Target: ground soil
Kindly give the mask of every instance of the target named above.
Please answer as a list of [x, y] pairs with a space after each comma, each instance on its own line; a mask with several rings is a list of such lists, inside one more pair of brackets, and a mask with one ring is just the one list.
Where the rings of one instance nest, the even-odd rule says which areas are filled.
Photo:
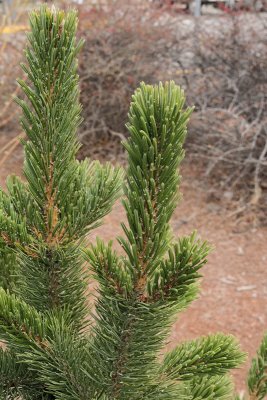
[[[210, 333], [219, 331], [236, 335], [240, 341], [243, 349], [248, 353], [248, 361], [256, 351], [263, 334], [267, 329], [267, 313], [265, 308], [267, 297], [266, 271], [267, 259], [267, 245], [266, 240], [267, 228], [247, 224], [245, 229], [239, 229], [235, 216], [231, 218], [223, 205], [216, 202], [207, 201], [208, 189], [199, 184], [202, 178], [201, 171], [196, 171], [192, 164], [183, 166], [182, 172], [184, 176], [181, 187], [183, 197], [172, 218], [173, 231], [176, 236], [187, 234], [196, 228], [200, 236], [214, 245], [214, 250], [209, 257], [209, 263], [203, 268], [202, 289], [199, 299], [192, 304], [189, 309], [180, 315], [172, 330], [167, 347], [172, 348], [181, 341]], [[119, 222], [125, 218], [123, 210], [119, 202], [114, 207], [112, 212], [104, 219], [104, 224], [91, 235], [90, 239], [94, 241], [96, 236], [100, 236], [105, 240], [114, 239], [115, 235], [121, 233]], [[23, 156], [20, 144], [7, 158], [6, 162], [1, 166], [0, 181], [3, 186], [6, 176], [11, 173], [21, 174]], [[233, 373], [238, 390], [242, 391], [245, 386], [245, 378], [249, 363], [249, 361], [238, 370]], [[0, 134], [0, 150], [7, 141], [12, 139], [12, 135]]]

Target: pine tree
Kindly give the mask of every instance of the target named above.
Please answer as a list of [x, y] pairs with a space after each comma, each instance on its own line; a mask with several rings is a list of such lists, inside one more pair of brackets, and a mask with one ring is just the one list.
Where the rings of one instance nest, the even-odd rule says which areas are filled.
[[[177, 239], [173, 237], [170, 226], [170, 219], [178, 201], [179, 165], [184, 155], [183, 147], [188, 119], [192, 110], [184, 107], [185, 100], [183, 91], [172, 82], [155, 86], [141, 84], [133, 96], [127, 126], [131, 135], [124, 145], [128, 155], [128, 166], [124, 182], [122, 169], [86, 160], [78, 163], [76, 156], [79, 147], [76, 130], [81, 121], [76, 57], [83, 43], [75, 39], [77, 20], [75, 12], [63, 12], [43, 7], [30, 15], [31, 30], [26, 51], [27, 65], [22, 65], [28, 81], [18, 80], [26, 99], [16, 99], [23, 112], [21, 123], [28, 139], [23, 143], [25, 153], [24, 180], [12, 176], [7, 179], [7, 191], [0, 191], [0, 248], [1, 252], [0, 273], [0, 339], [5, 345], [0, 351], [0, 399], [120, 400], [234, 399], [232, 383], [227, 372], [239, 365], [244, 358], [235, 337], [217, 334], [179, 344], [174, 350], [162, 356], [166, 339], [177, 313], [187, 307], [197, 297], [200, 269], [205, 263], [210, 248], [208, 244], [199, 240], [195, 234]], [[124, 191], [123, 202], [128, 224], [121, 224], [125, 235], [117, 239], [123, 251], [119, 254], [113, 249], [112, 242], [106, 244], [98, 238], [95, 245], [86, 246], [86, 236], [101, 222], [121, 193], [121, 187]], [[264, 379], [265, 367], [261, 361], [254, 361], [249, 385], [255, 399], [263, 399], [265, 388], [256, 382]], [[86, 293], [88, 277], [89, 270], [99, 284], [94, 308], [89, 309]]]

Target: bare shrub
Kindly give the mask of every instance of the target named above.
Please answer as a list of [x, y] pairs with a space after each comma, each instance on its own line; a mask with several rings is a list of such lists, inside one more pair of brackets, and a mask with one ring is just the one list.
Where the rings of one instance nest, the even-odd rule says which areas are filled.
[[152, 83], [158, 80], [163, 70], [168, 68], [168, 59], [164, 57], [164, 53], [172, 43], [166, 39], [169, 29], [166, 25], [163, 29], [157, 25], [158, 11], [151, 9], [146, 2], [115, 0], [117, 1], [108, 1], [102, 6], [91, 6], [83, 8], [80, 17], [81, 32], [86, 40], [80, 62], [81, 100], [83, 107], [84, 125], [80, 133], [83, 146], [82, 155], [96, 155], [111, 158], [117, 157], [120, 146], [116, 146], [116, 142], [120, 142], [126, 133], [125, 125], [130, 99], [135, 87], [142, 81]]
[[196, 108], [191, 125], [187, 145], [195, 159], [202, 162], [205, 168], [205, 174], [212, 182], [211, 189], [221, 197], [224, 191], [231, 200], [236, 199], [240, 201], [239, 210], [244, 211], [250, 206], [266, 213], [267, 203], [267, 101], [266, 93], [267, 85], [267, 52], [266, 27], [263, 19], [254, 15], [250, 18], [256, 22], [246, 27], [244, 19], [236, 17], [224, 19], [224, 27], [220, 33], [203, 26], [197, 26], [195, 30], [193, 40], [186, 42], [187, 51], [191, 52], [190, 58], [185, 61], [183, 57], [184, 51], [180, 46], [178, 53], [178, 63], [181, 67], [181, 73], [179, 79], [187, 91], [189, 102], [194, 103]]

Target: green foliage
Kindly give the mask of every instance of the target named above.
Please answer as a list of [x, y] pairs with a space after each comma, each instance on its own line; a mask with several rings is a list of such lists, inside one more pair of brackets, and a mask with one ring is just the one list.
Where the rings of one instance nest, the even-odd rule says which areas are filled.
[[160, 263], [152, 277], [148, 282], [148, 289], [150, 294], [155, 298], [159, 298], [164, 297], [170, 300], [187, 293], [188, 289], [193, 287], [193, 285], [201, 275], [197, 272], [206, 262], [206, 257], [210, 250], [210, 246], [206, 243], [196, 239], [196, 233], [194, 232], [191, 236], [180, 238], [176, 244], [168, 249], [168, 256], [160, 261]]
[[239, 394], [235, 394], [234, 400], [247, 400], [245, 399], [254, 400], [262, 400], [266, 398], [267, 394], [267, 334], [265, 333], [257, 353], [256, 357], [252, 359], [251, 366], [248, 375], [247, 383], [248, 389], [248, 396], [239, 396]]
[[265, 334], [262, 341], [256, 357], [252, 360], [252, 364], [249, 372], [248, 379], [248, 385], [249, 393], [252, 399], [254, 398], [258, 400], [264, 399], [267, 394], [267, 334]]
[[216, 334], [186, 342], [180, 345], [166, 355], [163, 362], [163, 372], [174, 379], [185, 380], [191, 379], [197, 376], [208, 375], [224, 375], [231, 369], [236, 367], [244, 361], [244, 356], [240, 351], [239, 345], [236, 339], [232, 336], [228, 336], [221, 334]]
[[3, 349], [0, 349], [0, 369], [1, 373], [0, 390], [0, 399], [17, 399], [21, 397], [26, 400], [35, 399], [48, 399], [49, 397], [45, 395], [40, 395], [40, 389], [38, 385], [34, 382], [32, 374], [20, 363], [18, 361], [14, 353], [9, 350], [4, 351]]
[[[130, 108], [128, 127], [131, 136], [124, 145], [128, 153], [128, 168], [126, 174], [123, 203], [128, 221], [122, 225], [124, 236], [117, 239], [122, 248], [119, 254], [114, 250], [111, 242], [106, 245], [99, 238], [95, 244], [85, 248], [85, 237], [109, 211], [120, 194], [123, 174], [121, 169], [86, 160], [78, 163], [76, 156], [79, 146], [75, 132], [80, 122], [80, 112], [76, 56], [82, 43], [75, 40], [77, 20], [75, 13], [52, 10], [44, 6], [30, 15], [31, 30], [26, 51], [27, 65], [22, 66], [28, 77], [27, 82], [19, 81], [27, 100], [16, 99], [23, 111], [22, 125], [29, 139], [24, 143], [25, 155], [24, 173], [25, 181], [11, 176], [7, 182], [7, 192], [0, 191], [0, 250], [3, 255], [0, 265], [2, 288], [0, 292], [0, 340], [5, 342], [7, 349], [0, 353], [0, 368], [3, 379], [0, 387], [2, 398], [65, 400], [159, 400], [228, 399], [232, 394], [232, 385], [226, 373], [243, 361], [243, 355], [233, 337], [220, 334], [213, 335], [182, 344], [162, 358], [165, 342], [176, 314], [197, 297], [200, 270], [205, 263], [210, 249], [208, 244], [197, 239], [196, 233], [176, 240], [171, 233], [170, 219], [178, 201], [179, 165], [184, 155], [183, 147], [188, 119], [192, 110], [184, 107], [185, 99], [183, 91], [172, 82], [155, 86], [141, 84], [134, 94]], [[87, 269], [88, 264], [98, 284], [95, 305], [90, 319], [86, 294], [88, 278]]]
[[0, 246], [0, 287], [2, 287], [6, 290], [8, 290], [12, 291], [15, 289], [14, 284], [15, 286], [16, 264], [16, 258], [14, 253], [8, 249], [6, 249], [4, 245], [2, 248]]
[[38, 344], [44, 337], [45, 328], [42, 316], [36, 309], [30, 306], [20, 299], [15, 296], [10, 294], [1, 288], [0, 291], [0, 306], [1, 310], [0, 319], [0, 328], [1, 340], [6, 341], [13, 350], [17, 352], [24, 352], [26, 348], [28, 349], [33, 344]]
[[81, 120], [80, 112], [76, 54], [82, 45], [81, 41], [76, 43], [75, 36], [77, 21], [76, 14], [72, 12], [65, 14], [42, 7], [39, 12], [32, 12], [30, 16], [31, 31], [28, 36], [28, 46], [25, 53], [28, 64], [22, 66], [28, 77], [28, 82], [18, 81], [25, 94], [26, 100], [16, 99], [23, 111], [21, 123], [29, 139], [24, 143], [25, 155], [24, 174], [26, 178], [26, 183], [15, 177], [8, 178], [7, 185], [8, 193], [1, 192], [1, 210], [0, 221], [2, 246], [9, 258], [12, 249], [15, 253], [18, 266], [16, 292], [20, 297], [39, 311], [47, 311], [68, 308], [79, 329], [87, 312], [85, 298], [86, 281], [79, 249], [77, 244], [93, 227], [97, 226], [104, 215], [109, 212], [118, 195], [122, 174], [120, 169], [86, 160], [82, 162], [76, 161], [76, 154], [79, 147], [76, 134], [76, 130]]
[[232, 399], [233, 388], [233, 384], [231, 380], [227, 375], [221, 376], [211, 376], [205, 375], [202, 377], [197, 377], [192, 379], [187, 389], [189, 398], [193, 400], [228, 400]]

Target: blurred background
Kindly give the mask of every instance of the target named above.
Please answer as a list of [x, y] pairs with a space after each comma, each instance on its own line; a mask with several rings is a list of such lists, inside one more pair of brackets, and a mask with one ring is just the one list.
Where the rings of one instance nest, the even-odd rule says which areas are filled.
[[[181, 171], [183, 178], [181, 188], [183, 196], [173, 218], [173, 228], [176, 235], [188, 233], [196, 228], [201, 236], [214, 244], [215, 248], [204, 271], [201, 296], [175, 324], [168, 345], [169, 349], [181, 340], [216, 331], [235, 333], [251, 357], [255, 351], [267, 326], [266, 300], [267, 296], [267, 96], [267, 0], [87, 0], [53, 2], [63, 8], [76, 7], [79, 15], [78, 35], [86, 39], [79, 61], [80, 87], [84, 121], [78, 132], [82, 145], [79, 158], [89, 157], [126, 165], [126, 158], [120, 142], [128, 135], [125, 126], [131, 95], [140, 82], [152, 83], [172, 79], [185, 89], [188, 104], [195, 106], [186, 143], [186, 155]], [[23, 135], [19, 123], [20, 111], [13, 101], [14, 95], [20, 95], [15, 79], [24, 75], [18, 64], [22, 61], [28, 24], [27, 13], [42, 2], [22, 0], [0, 0], [0, 181], [3, 187], [7, 174], [21, 174], [23, 155], [19, 140]], [[108, 240], [121, 231], [118, 221], [125, 217], [119, 202], [91, 239], [98, 235]], [[235, 374], [237, 389], [243, 391], [247, 364]]]

